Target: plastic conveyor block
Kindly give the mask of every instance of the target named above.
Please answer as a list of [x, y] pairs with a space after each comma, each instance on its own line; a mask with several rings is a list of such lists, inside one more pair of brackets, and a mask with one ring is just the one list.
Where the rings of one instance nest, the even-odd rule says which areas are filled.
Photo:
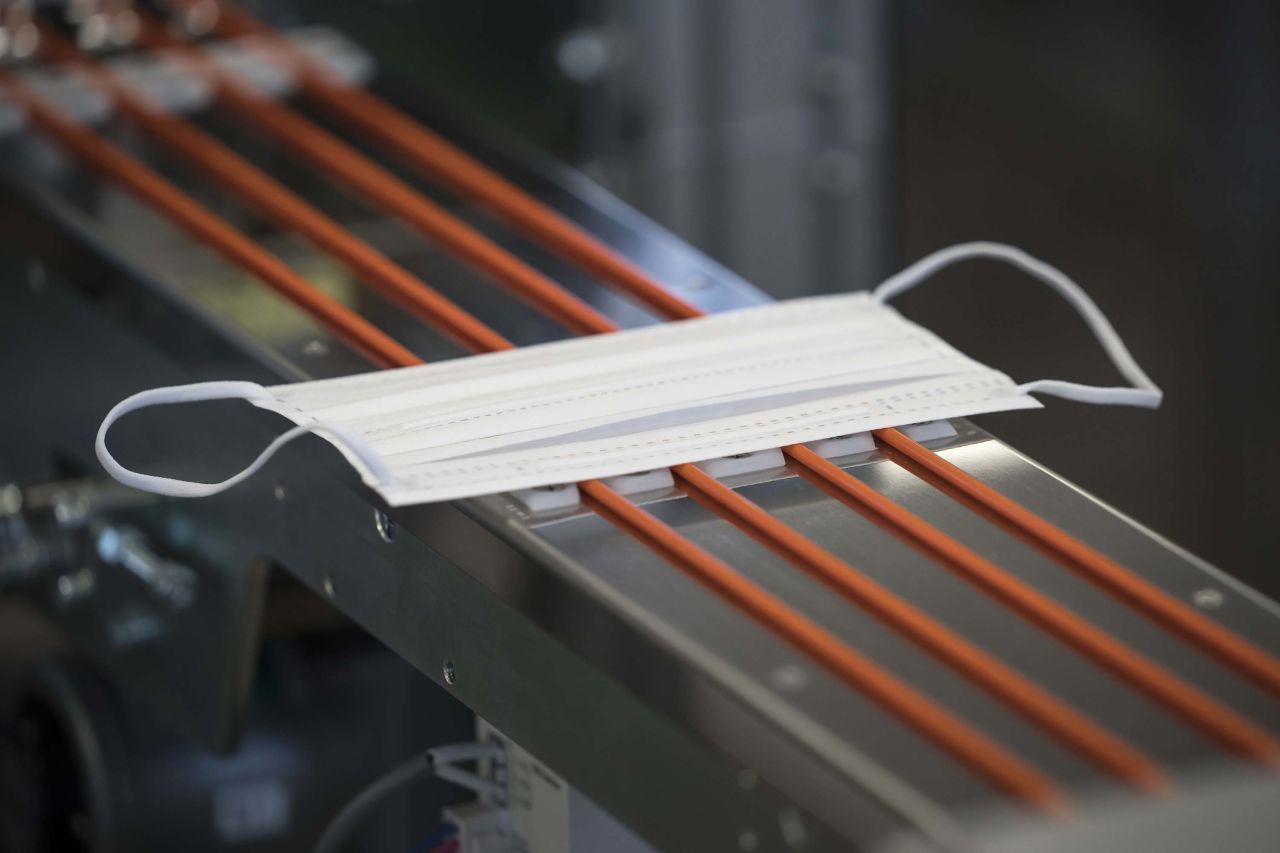
[[510, 497], [532, 515], [576, 509], [581, 504], [581, 498], [577, 484], [568, 483], [516, 490], [509, 493]]
[[875, 447], [874, 437], [868, 432], [860, 432], [806, 443], [806, 447], [826, 459], [831, 459], [851, 456], [872, 451]]
[[769, 470], [785, 468], [785, 460], [780, 449], [776, 448], [716, 458], [695, 463], [700, 468], [709, 475], [718, 479], [756, 473]]
[[602, 478], [602, 482], [618, 493], [625, 496], [666, 491], [674, 488], [674, 478], [669, 468], [658, 468], [624, 475]]
[[913, 441], [921, 442], [957, 436], [957, 431], [950, 421], [942, 419], [902, 427], [900, 431]]

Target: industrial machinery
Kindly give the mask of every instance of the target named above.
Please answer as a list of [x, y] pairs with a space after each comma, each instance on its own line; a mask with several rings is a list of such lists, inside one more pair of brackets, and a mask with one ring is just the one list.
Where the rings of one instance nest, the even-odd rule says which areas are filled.
[[[214, 378], [275, 382], [340, 375], [693, 316], [761, 302], [766, 296], [577, 174], [526, 150], [476, 117], [393, 79], [374, 56], [333, 28], [266, 24], [227, 2], [101, 3], [5, 3], [0, 17], [3, 234], [0, 276], [0, 593], [40, 612], [73, 663], [44, 663], [4, 691], [0, 839], [6, 850], [308, 850], [339, 803], [384, 770], [439, 742], [476, 739], [476, 767], [414, 789], [395, 834], [369, 819], [363, 849], [578, 851], [1273, 850], [1280, 835], [1280, 608], [963, 420], [736, 458], [716, 478], [680, 471], [390, 510], [314, 437], [289, 446], [254, 479], [199, 502], [151, 498], [108, 483], [93, 458], [94, 431], [111, 404], [140, 389]], [[198, 416], [160, 411], [121, 423], [112, 441], [120, 457], [197, 480], [236, 470], [279, 430], [277, 420], [239, 404], [205, 404]], [[427, 835], [444, 818], [454, 835]]]

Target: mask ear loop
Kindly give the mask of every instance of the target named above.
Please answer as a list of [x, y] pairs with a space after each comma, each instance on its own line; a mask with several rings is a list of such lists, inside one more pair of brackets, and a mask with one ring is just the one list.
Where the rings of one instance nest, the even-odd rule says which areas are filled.
[[881, 304], [912, 288], [942, 269], [959, 261], [977, 258], [1002, 260], [1023, 270], [1051, 287], [1077, 310], [1102, 346], [1112, 362], [1133, 387], [1102, 387], [1050, 379], [1037, 380], [1020, 384], [1017, 389], [1024, 393], [1044, 393], [1084, 403], [1159, 408], [1164, 394], [1138, 365], [1107, 318], [1080, 286], [1058, 269], [1006, 244], [981, 241], [955, 245], [929, 255], [881, 283], [872, 293], [873, 300]]
[[112, 455], [106, 445], [106, 433], [117, 420], [130, 412], [152, 406], [223, 399], [272, 399], [272, 395], [262, 386], [252, 382], [232, 381], [216, 381], [150, 389], [130, 396], [113, 407], [102, 422], [96, 437], [95, 448], [98, 459], [109, 474], [124, 485], [165, 496], [186, 498], [205, 497], [220, 493], [251, 477], [285, 444], [307, 433], [326, 433], [341, 442], [362, 464], [376, 482], [387, 482], [390, 478], [390, 472], [380, 457], [359, 438], [344, 429], [318, 421], [293, 427], [273, 440], [249, 466], [231, 477], [218, 483], [200, 483], [140, 473], [124, 467]]

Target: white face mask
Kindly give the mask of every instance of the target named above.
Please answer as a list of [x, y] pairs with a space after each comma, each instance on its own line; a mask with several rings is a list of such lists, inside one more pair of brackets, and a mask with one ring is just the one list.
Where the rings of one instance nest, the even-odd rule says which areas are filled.
[[[619, 475], [925, 421], [1039, 406], [1029, 391], [1095, 403], [1158, 407], [1162, 393], [1139, 368], [1096, 306], [1065, 275], [1011, 247], [979, 242], [937, 252], [883, 283], [876, 291], [782, 302], [703, 318], [406, 368], [268, 388], [244, 382], [203, 383], [142, 392], [120, 403], [107, 416], [98, 434], [97, 452], [106, 469], [123, 483], [162, 494], [187, 497], [215, 494], [252, 475], [284, 442], [310, 431], [328, 438], [392, 506], [452, 499]], [[1098, 388], [1050, 379], [1016, 385], [1006, 375], [973, 361], [883, 303], [952, 262], [971, 257], [998, 258], [1017, 265], [1053, 287], [1081, 313], [1132, 388]], [[105, 434], [113, 422], [127, 412], [154, 404], [237, 397], [290, 418], [297, 426], [277, 438], [248, 469], [221, 483], [200, 485], [123, 470], [106, 449]]]

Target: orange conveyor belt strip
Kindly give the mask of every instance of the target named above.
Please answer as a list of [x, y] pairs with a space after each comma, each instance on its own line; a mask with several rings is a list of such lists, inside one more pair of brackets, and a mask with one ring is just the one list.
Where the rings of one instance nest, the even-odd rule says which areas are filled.
[[894, 429], [876, 435], [880, 444], [896, 462], [941, 489], [960, 498], [963, 502], [1134, 607], [1274, 695], [1280, 697], [1280, 660], [1194, 610], [1160, 588], [1003, 495], [936, 454], [930, 452]]
[[[1001, 790], [1042, 811], [1061, 815], [1066, 809], [1066, 798], [1060, 787], [1040, 771], [851, 648], [607, 486], [595, 480], [581, 484], [587, 502], [618, 527], [663, 554], [673, 564], [790, 643], [845, 682], [858, 689]], [[101, 173], [175, 221], [190, 234], [265, 281], [305, 310], [336, 336], [380, 366], [411, 366], [422, 361], [338, 302], [324, 296], [257, 245], [140, 162], [85, 127], [62, 116], [8, 72], [0, 70], [0, 91], [23, 107], [32, 122]]]

